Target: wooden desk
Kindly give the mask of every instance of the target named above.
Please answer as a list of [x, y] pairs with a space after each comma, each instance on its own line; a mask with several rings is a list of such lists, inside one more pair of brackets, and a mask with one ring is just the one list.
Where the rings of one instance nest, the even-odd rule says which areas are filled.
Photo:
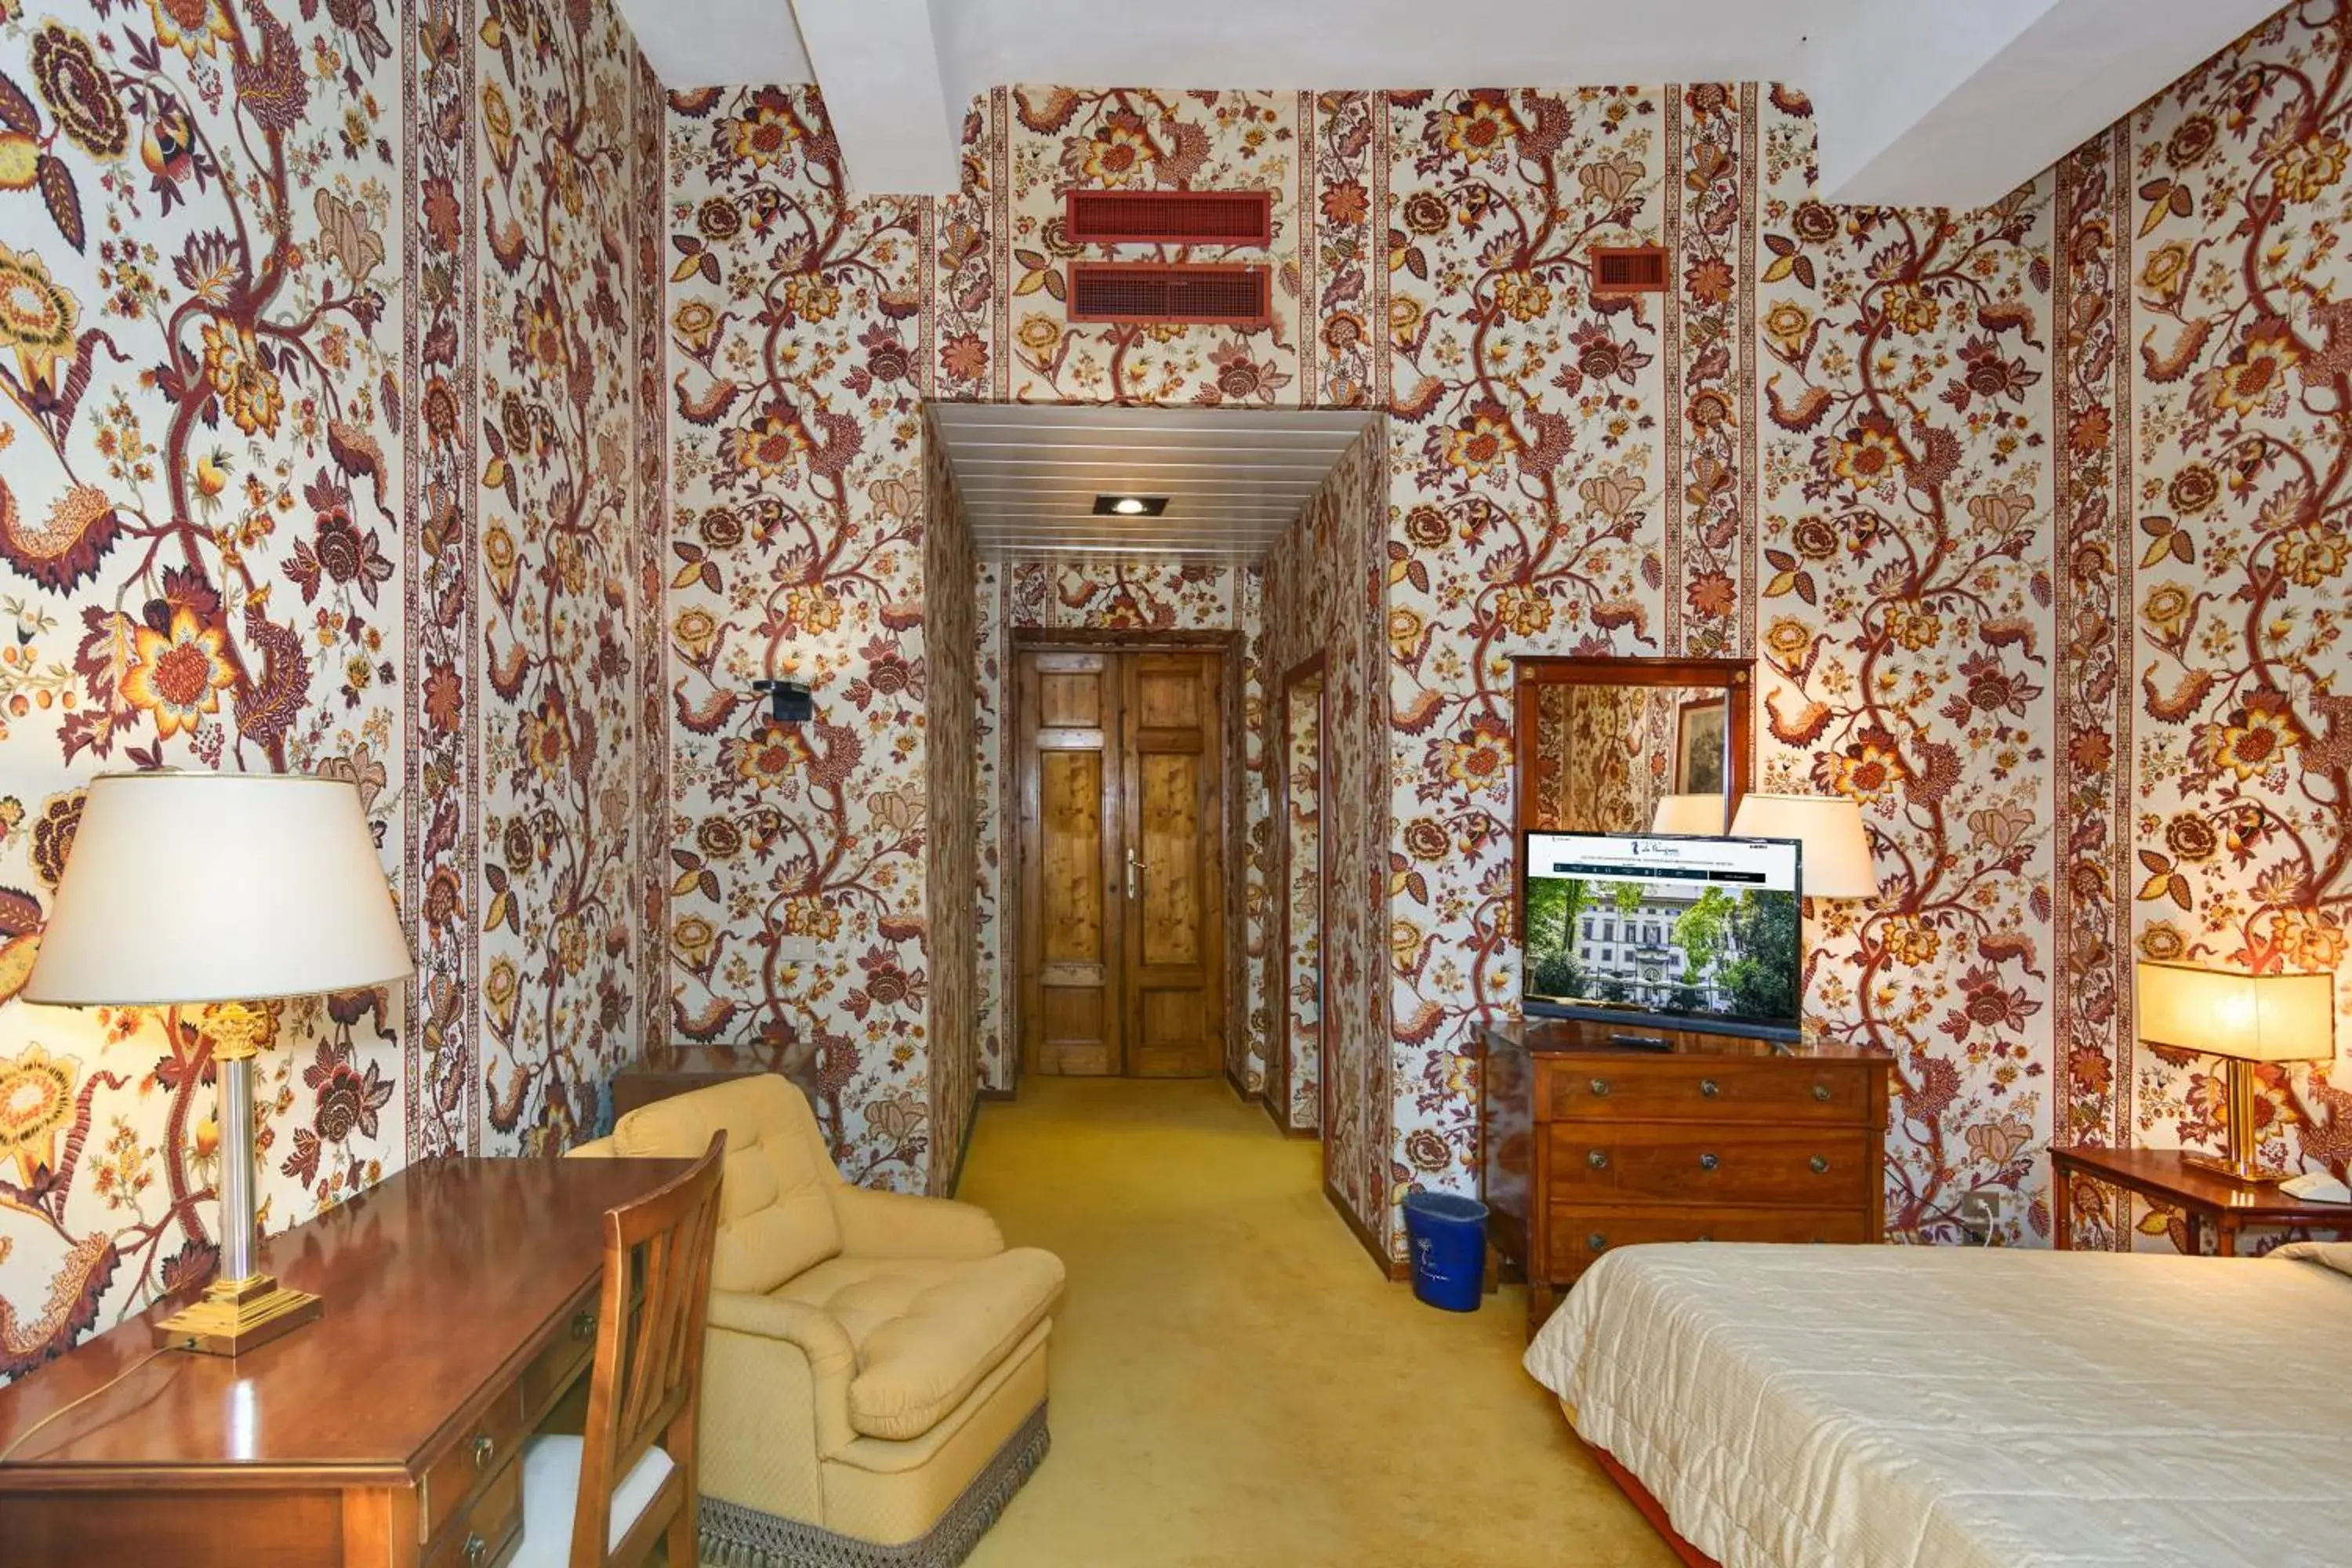
[[2216, 1256], [2234, 1257], [2240, 1230], [2250, 1227], [2302, 1227], [2352, 1233], [2352, 1205], [2300, 1200], [2282, 1192], [2276, 1184], [2247, 1183], [2190, 1164], [2180, 1151], [2082, 1147], [2051, 1149], [2053, 1170], [2052, 1213], [2053, 1247], [2071, 1249], [2073, 1237], [2072, 1183], [2078, 1178], [2090, 1178], [2182, 1210], [2191, 1254], [2204, 1251], [2200, 1228], [2212, 1234]]
[[260, 1266], [325, 1300], [324, 1318], [236, 1361], [167, 1350], [154, 1356], [151, 1324], [184, 1302], [176, 1296], [119, 1325], [0, 1393], [0, 1556], [12, 1568], [56, 1568], [103, 1563], [173, 1564], [173, 1568], [478, 1567], [501, 1562], [520, 1536], [521, 1443], [589, 1362], [602, 1268], [601, 1214], [687, 1168], [688, 1161], [544, 1161], [464, 1159], [415, 1164], [337, 1210], [265, 1242]]

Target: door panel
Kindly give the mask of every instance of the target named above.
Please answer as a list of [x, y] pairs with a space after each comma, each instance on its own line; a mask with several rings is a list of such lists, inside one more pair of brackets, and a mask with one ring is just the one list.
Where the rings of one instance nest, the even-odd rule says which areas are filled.
[[1127, 708], [1135, 716], [1129, 740], [1130, 818], [1136, 859], [1127, 936], [1128, 1071], [1132, 1076], [1207, 1076], [1222, 1070], [1224, 1020], [1222, 742], [1217, 721], [1223, 660], [1218, 654], [1139, 652], [1128, 656]]
[[1021, 1022], [1024, 1063], [1030, 1069], [1049, 1074], [1116, 1074], [1121, 1062], [1119, 983], [1123, 956], [1122, 907], [1114, 890], [1114, 868], [1120, 865], [1120, 761], [1114, 718], [1118, 696], [1116, 663], [1106, 654], [1024, 654], [1019, 666], [1022, 752]]
[[1021, 1039], [1026, 1068], [1044, 1073], [1209, 1076], [1222, 1070], [1225, 1023], [1222, 654], [1025, 650], [1019, 655]]

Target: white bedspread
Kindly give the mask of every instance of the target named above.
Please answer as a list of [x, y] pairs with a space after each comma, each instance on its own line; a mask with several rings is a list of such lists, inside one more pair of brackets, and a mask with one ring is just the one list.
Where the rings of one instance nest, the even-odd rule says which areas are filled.
[[1604, 1256], [1587, 1272], [1526, 1353], [1526, 1367], [1571, 1409], [1578, 1431], [1644, 1482], [1684, 1538], [1729, 1568], [2342, 1568], [2352, 1563], [2352, 1279], [2320, 1259], [2352, 1268], [2352, 1248], [2305, 1248], [2301, 1261], [1993, 1249], [1685, 1245], [1635, 1247]]

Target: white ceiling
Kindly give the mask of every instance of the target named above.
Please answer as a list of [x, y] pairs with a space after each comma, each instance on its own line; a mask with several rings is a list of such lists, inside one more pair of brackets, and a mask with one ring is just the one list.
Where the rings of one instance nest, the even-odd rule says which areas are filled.
[[[932, 407], [979, 554], [997, 560], [1127, 552], [1248, 561], [1265, 555], [1370, 420], [1364, 414], [936, 404]], [[1090, 510], [1097, 494], [1167, 495], [1171, 503], [1160, 517], [1095, 516]]]
[[1822, 191], [1832, 201], [1979, 206], [2026, 181], [2277, 8], [2277, 0], [1484, 0], [1473, 25], [1444, 0], [1187, 0], [1177, 5], [1126, 6], [1080, 0], [618, 0], [654, 68], [670, 87], [818, 80], [824, 90], [854, 184], [863, 193], [951, 194], [960, 181], [959, 127], [972, 95], [996, 85], [1028, 82], [1273, 89], [1770, 80], [1806, 89], [1819, 110]]

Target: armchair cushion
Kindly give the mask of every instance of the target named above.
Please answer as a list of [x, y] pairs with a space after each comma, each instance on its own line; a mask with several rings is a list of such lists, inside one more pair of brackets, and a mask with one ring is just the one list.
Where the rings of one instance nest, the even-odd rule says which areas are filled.
[[901, 1440], [922, 1436], [959, 1405], [1048, 1314], [1062, 1291], [1065, 1271], [1058, 1258], [1038, 1249], [1021, 1247], [974, 1259], [837, 1257], [801, 1274], [776, 1295], [817, 1308], [839, 1323], [856, 1350], [857, 1371], [848, 1387], [849, 1424], [866, 1436]]
[[975, 1258], [1003, 1251], [1003, 1236], [992, 1215], [974, 1205], [855, 1186], [845, 1184], [832, 1189], [843, 1254], [868, 1258]]
[[807, 1100], [782, 1078], [771, 1075], [744, 1079], [640, 1107], [620, 1120], [610, 1140], [614, 1153], [623, 1157], [684, 1157], [704, 1149], [712, 1132], [723, 1128], [729, 1135], [711, 1274], [712, 1289], [765, 1293], [841, 1250], [841, 1232], [829, 1193], [841, 1183]]

